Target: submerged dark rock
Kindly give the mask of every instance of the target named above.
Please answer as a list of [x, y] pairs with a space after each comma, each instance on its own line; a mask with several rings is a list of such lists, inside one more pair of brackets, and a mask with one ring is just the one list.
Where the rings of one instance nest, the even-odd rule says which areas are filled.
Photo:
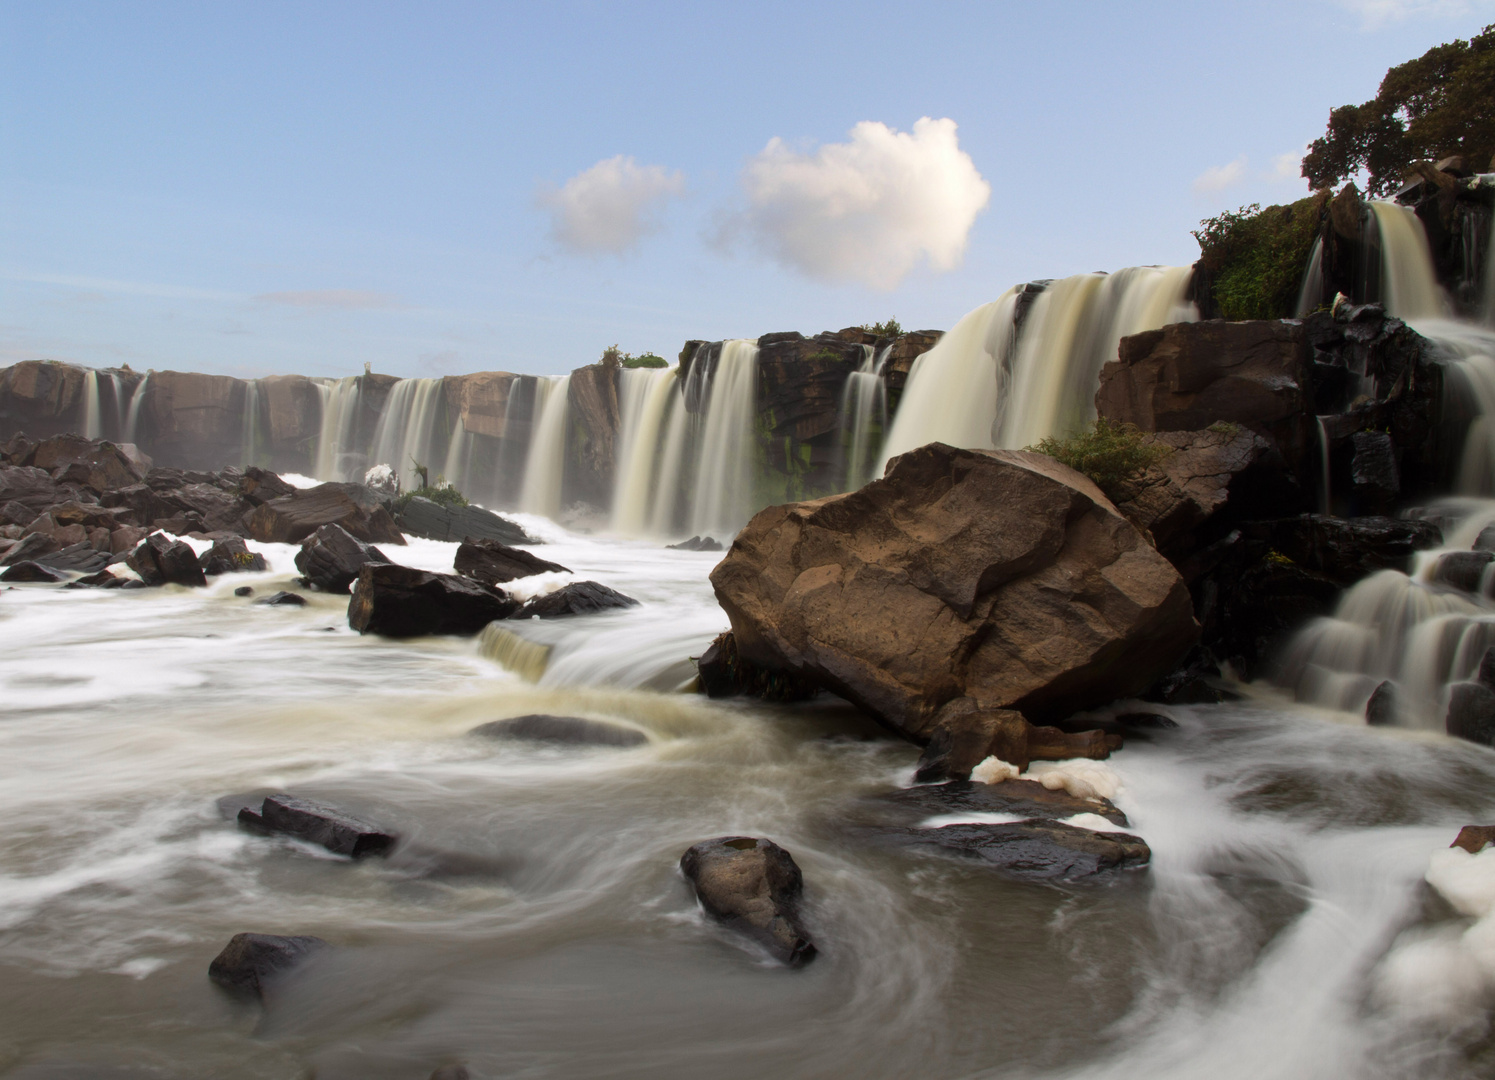
[[487, 737], [516, 739], [572, 745], [591, 745], [625, 747], [646, 744], [649, 740], [643, 732], [617, 724], [583, 718], [535, 714], [488, 722], [471, 730], [469, 734]]
[[680, 866], [706, 912], [730, 927], [744, 933], [766, 946], [777, 959], [791, 966], [803, 965], [816, 955], [816, 949], [800, 924], [798, 906], [804, 889], [801, 870], [787, 851], [767, 839], [733, 836], [704, 841], [693, 846], [682, 856]]
[[254, 601], [256, 605], [277, 606], [292, 606], [301, 607], [306, 606], [307, 600], [298, 594], [282, 590]]
[[388, 853], [398, 842], [398, 835], [375, 824], [321, 803], [284, 794], [265, 797], [259, 813], [246, 806], [238, 811], [237, 821], [253, 829], [286, 834], [322, 846], [335, 853], [357, 858]]
[[347, 593], [364, 565], [371, 563], [393, 563], [380, 549], [358, 539], [338, 524], [325, 524], [303, 540], [301, 550], [295, 555], [295, 565], [311, 587], [330, 593]]
[[1396, 726], [1397, 706], [1395, 684], [1388, 680], [1378, 685], [1367, 702], [1365, 713], [1366, 722], [1370, 726]]
[[639, 602], [595, 581], [584, 581], [569, 584], [556, 591], [531, 598], [514, 613], [514, 617], [520, 619], [533, 617], [552, 618], [593, 613], [604, 610], [637, 606]]
[[938, 853], [979, 860], [1017, 877], [1068, 880], [1091, 877], [1117, 870], [1143, 868], [1150, 860], [1150, 850], [1140, 838], [1129, 834], [1093, 831], [1050, 820], [1033, 819], [1009, 824], [954, 824], [936, 828], [888, 829], [882, 835], [891, 843], [929, 849]]
[[1450, 687], [1449, 705], [1445, 720], [1445, 729], [1448, 735], [1489, 746], [1495, 746], [1495, 691], [1478, 682], [1459, 682]]
[[248, 997], [263, 998], [267, 990], [290, 971], [330, 947], [323, 939], [312, 936], [283, 936], [253, 933], [240, 933], [235, 936], [210, 964], [209, 977], [215, 983], [234, 993]]
[[724, 547], [721, 542], [709, 536], [694, 536], [689, 539], [675, 544], [666, 545], [667, 549], [697, 552], [718, 552], [723, 551]]
[[508, 618], [519, 606], [504, 593], [456, 575], [439, 574], [393, 564], [369, 563], [362, 566], [348, 611], [349, 626], [361, 633], [375, 633], [396, 638], [432, 634], [475, 634], [492, 621]]
[[237, 597], [247, 597], [253, 594], [254, 591], [252, 587], [248, 586], [241, 586], [234, 589], [234, 595]]
[[454, 568], [458, 574], [489, 585], [494, 585], [542, 573], [553, 572], [570, 573], [569, 568], [540, 558], [526, 551], [509, 546], [497, 540], [468, 537], [459, 547], [454, 558]]

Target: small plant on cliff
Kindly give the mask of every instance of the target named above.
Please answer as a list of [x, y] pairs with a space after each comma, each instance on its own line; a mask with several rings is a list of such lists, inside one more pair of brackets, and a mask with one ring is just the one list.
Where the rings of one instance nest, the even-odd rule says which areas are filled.
[[859, 328], [880, 337], [899, 337], [903, 332], [900, 323], [895, 319], [890, 319], [883, 322], [868, 324], [861, 324]]
[[1090, 428], [1063, 439], [1045, 438], [1027, 450], [1050, 456], [1090, 478], [1108, 498], [1117, 499], [1125, 483], [1137, 477], [1171, 453], [1172, 448], [1147, 441], [1146, 436], [1133, 425], [1116, 423], [1100, 417]]
[[654, 353], [646, 353], [635, 357], [629, 356], [625, 354], [621, 360], [622, 367], [633, 369], [643, 368], [660, 369], [668, 367], [668, 361]]
[[1211, 292], [1221, 317], [1232, 320], [1285, 318], [1295, 316], [1299, 290], [1327, 198], [1324, 192], [1285, 206], [1271, 206], [1263, 210], [1257, 203], [1201, 221], [1201, 228], [1193, 233], [1201, 248], [1200, 271], [1211, 280]]

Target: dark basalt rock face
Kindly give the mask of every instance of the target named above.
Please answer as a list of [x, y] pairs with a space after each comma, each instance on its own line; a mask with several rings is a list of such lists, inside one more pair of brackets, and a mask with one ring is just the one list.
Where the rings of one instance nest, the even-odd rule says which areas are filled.
[[[527, 534], [521, 526], [499, 515], [475, 506], [447, 507], [418, 496], [411, 499], [399, 513], [398, 526], [413, 535], [441, 541], [461, 541], [466, 539], [495, 540], [505, 544], [533, 544], [539, 542]], [[380, 537], [359, 537], [379, 541]]]
[[434, 634], [476, 634], [491, 621], [509, 618], [518, 608], [518, 604], [503, 593], [456, 575], [439, 574], [386, 563], [368, 563], [361, 567], [348, 612], [349, 625], [361, 633], [376, 633], [394, 638]]
[[265, 797], [258, 813], [247, 807], [240, 809], [236, 818], [242, 825], [256, 830], [281, 833], [322, 846], [335, 853], [355, 858], [387, 854], [398, 842], [398, 835], [377, 825], [321, 803], [284, 794]]
[[209, 966], [209, 977], [215, 983], [240, 996], [262, 999], [270, 988], [292, 970], [331, 946], [323, 939], [312, 936], [283, 936], [252, 933], [241, 933], [234, 936]]
[[126, 559], [127, 565], [138, 573], [142, 581], [149, 585], [177, 584], [194, 587], [207, 585], [205, 576], [193, 548], [179, 540], [169, 540], [164, 534], [157, 532], [147, 537]]
[[556, 591], [532, 598], [524, 603], [512, 616], [517, 619], [535, 617], [552, 618], [593, 613], [604, 610], [637, 606], [639, 602], [592, 580], [569, 584]]
[[0, 576], [0, 581], [11, 583], [56, 583], [68, 580], [66, 574], [33, 561], [22, 561], [8, 566]]
[[328, 523], [339, 525], [354, 537], [365, 542], [404, 545], [403, 535], [374, 492], [363, 485], [327, 483], [270, 500], [253, 509], [245, 518], [245, 524], [252, 538], [265, 542], [292, 543], [300, 542]]
[[1440, 556], [1433, 569], [1432, 580], [1463, 591], [1477, 594], [1481, 592], [1481, 580], [1487, 568], [1495, 558], [1495, 553], [1475, 550], [1464, 552], [1450, 552]]
[[340, 525], [328, 524], [322, 526], [303, 541], [301, 549], [295, 557], [295, 564], [309, 586], [326, 592], [344, 594], [356, 579], [361, 568], [368, 563], [393, 563], [378, 547], [361, 542]]
[[804, 889], [801, 871], [788, 851], [765, 839], [746, 837], [723, 837], [695, 844], [682, 855], [680, 866], [706, 912], [730, 927], [743, 932], [765, 946], [780, 962], [797, 967], [813, 959], [817, 950], [800, 924], [798, 907]]
[[980, 860], [1016, 877], [1040, 879], [1076, 880], [1120, 870], [1143, 868], [1150, 860], [1150, 850], [1140, 838], [1124, 833], [1097, 832], [1053, 821], [1034, 819], [1010, 824], [954, 824], [936, 828], [913, 828], [885, 831], [882, 836], [891, 843], [928, 849], [940, 854]]
[[812, 680], [785, 672], [760, 667], [739, 655], [733, 632], [729, 630], [717, 636], [696, 662], [701, 692], [713, 698], [743, 695], [777, 701], [808, 700], [819, 692], [819, 688]]
[[535, 714], [488, 722], [471, 730], [469, 734], [483, 737], [515, 739], [558, 744], [623, 747], [642, 745], [649, 741], [647, 736], [639, 730], [616, 724], [582, 718]]
[[458, 547], [454, 561], [454, 568], [457, 573], [488, 585], [495, 585], [525, 577], [548, 572], [570, 572], [568, 568], [539, 558], [529, 552], [511, 547], [495, 540], [469, 537]]
[[1448, 735], [1489, 746], [1495, 746], [1495, 646], [1484, 654], [1474, 680], [1454, 684], [1450, 689], [1450, 699], [1445, 721], [1445, 729]]
[[210, 549], [198, 557], [199, 564], [206, 576], [213, 576], [237, 572], [257, 572], [267, 570], [267, 565], [262, 555], [249, 551], [243, 539], [235, 537], [224, 540], [217, 540]]
[[709, 536], [704, 537], [697, 535], [679, 543], [666, 545], [667, 549], [697, 552], [718, 552], [723, 551], [724, 547], [721, 542]]

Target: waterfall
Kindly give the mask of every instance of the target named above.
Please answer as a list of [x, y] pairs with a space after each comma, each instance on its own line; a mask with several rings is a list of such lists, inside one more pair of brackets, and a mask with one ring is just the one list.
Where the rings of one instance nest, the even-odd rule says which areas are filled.
[[115, 437], [124, 442], [123, 436], [126, 428], [126, 407], [124, 399], [123, 383], [118, 374], [110, 373], [109, 377], [113, 396], [113, 408]]
[[1121, 337], [1198, 317], [1187, 297], [1190, 267], [1132, 267], [1110, 275], [1084, 274], [1052, 282], [1038, 296], [1016, 329], [1017, 289], [970, 313], [914, 364], [882, 456], [882, 466], [894, 455], [935, 440], [966, 447], [1020, 449], [1045, 437], [1069, 435], [1094, 419], [1094, 398], [1103, 364], [1116, 357]]
[[442, 472], [442, 476], [447, 483], [456, 487], [465, 494], [469, 492], [469, 471], [473, 438], [467, 431], [459, 413], [454, 423]]
[[402, 379], [394, 385], [378, 420], [373, 437], [370, 464], [388, 464], [396, 471], [404, 488], [413, 488], [420, 482], [414, 465], [432, 466], [436, 451], [432, 440], [438, 413], [442, 406], [442, 379], [438, 378]]
[[1327, 514], [1331, 513], [1331, 488], [1330, 443], [1329, 436], [1322, 416], [1316, 416], [1316, 423], [1320, 455], [1320, 486], [1318, 496], [1318, 508], [1320, 513]]
[[1371, 204], [1377, 224], [1381, 247], [1382, 297], [1387, 313], [1408, 320], [1448, 318], [1452, 312], [1447, 297], [1436, 279], [1430, 247], [1421, 221], [1413, 211], [1397, 204], [1377, 201]]
[[1487, 246], [1484, 271], [1483, 292], [1483, 309], [1484, 319], [1487, 325], [1495, 326], [1495, 213], [1491, 214], [1491, 231]]
[[89, 439], [99, 439], [102, 434], [98, 379], [97, 372], [93, 369], [86, 369], [84, 377], [82, 399], [82, 434]]
[[139, 415], [150, 378], [149, 371], [136, 386], [130, 400], [124, 428], [123, 441], [132, 444], [136, 443]]
[[243, 413], [241, 422], [240, 451], [241, 464], [245, 466], [258, 464], [260, 451], [259, 434], [260, 389], [258, 380], [248, 380], [245, 385]]
[[335, 381], [319, 380], [317, 385], [322, 398], [322, 414], [312, 474], [319, 480], [336, 481], [347, 479], [343, 473], [343, 457], [351, 452], [361, 394], [361, 385], [358, 376], [349, 376]]
[[678, 509], [681, 498], [685, 448], [690, 426], [690, 414], [686, 405], [685, 393], [670, 394], [666, 409], [665, 433], [659, 456], [659, 478], [655, 488], [650, 511], [650, 531], [657, 535], [672, 535], [680, 525]]
[[842, 437], [843, 477], [843, 490], [855, 490], [872, 479], [872, 467], [875, 461], [873, 441], [875, 436], [886, 432], [888, 418], [885, 380], [881, 370], [892, 347], [886, 347], [881, 355], [874, 355], [873, 346], [864, 346], [865, 359], [858, 371], [850, 374], [843, 389], [838, 416], [838, 428]]
[[569, 400], [569, 376], [541, 379], [536, 386], [535, 413], [519, 504], [522, 511], [553, 518], [557, 517], [561, 507]]
[[1323, 301], [1324, 290], [1322, 264], [1323, 258], [1323, 240], [1321, 236], [1315, 238], [1298, 296], [1295, 313], [1300, 318], [1310, 315]]
[[660, 438], [672, 400], [680, 398], [678, 368], [632, 369], [621, 371], [620, 400], [621, 418], [613, 501], [612, 526], [617, 532], [632, 535], [644, 533], [650, 526], [652, 484], [660, 449]]
[[705, 419], [697, 456], [698, 464], [689, 523], [691, 533], [712, 534], [734, 534], [754, 513], [754, 469], [756, 456], [753, 442], [756, 396], [758, 347], [755, 340], [739, 339], [724, 341], [714, 373], [704, 364], [694, 364], [689, 377], [706, 403]]

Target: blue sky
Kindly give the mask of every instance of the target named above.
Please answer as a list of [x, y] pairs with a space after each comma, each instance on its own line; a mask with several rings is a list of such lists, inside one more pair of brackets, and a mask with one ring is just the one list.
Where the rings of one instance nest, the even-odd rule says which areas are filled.
[[0, 3], [0, 364], [33, 357], [237, 374], [386, 372], [417, 376], [491, 369], [554, 374], [594, 360], [607, 344], [674, 357], [684, 340], [828, 329], [895, 316], [908, 328], [943, 328], [1019, 280], [1198, 257], [1189, 229], [1221, 209], [1306, 195], [1294, 163], [1334, 106], [1370, 98], [1387, 67], [1495, 21], [1495, 0], [1299, 0], [1291, 3], [679, 4], [39, 4], [5, 0]]

